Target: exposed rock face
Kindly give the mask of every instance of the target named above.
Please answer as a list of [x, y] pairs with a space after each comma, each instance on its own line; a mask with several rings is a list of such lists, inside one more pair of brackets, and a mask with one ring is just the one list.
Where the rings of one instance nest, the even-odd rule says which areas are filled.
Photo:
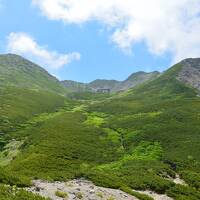
[[182, 66], [182, 68], [178, 74], [177, 79], [183, 82], [200, 91], [200, 58], [196, 58], [194, 59], [188, 59], [184, 60], [180, 63]]

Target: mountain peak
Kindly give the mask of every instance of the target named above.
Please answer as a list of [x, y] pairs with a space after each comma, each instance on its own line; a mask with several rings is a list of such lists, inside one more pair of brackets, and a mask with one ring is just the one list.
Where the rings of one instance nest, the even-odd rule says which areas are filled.
[[181, 68], [178, 73], [177, 78], [178, 80], [183, 82], [188, 85], [200, 91], [200, 58], [189, 58], [184, 60], [179, 63], [181, 67]]
[[188, 58], [183, 60], [179, 63], [182, 64], [183, 67], [189, 67], [200, 68], [200, 58]]
[[140, 72], [136, 72], [130, 75], [126, 80], [135, 80], [147, 77], [152, 77], [157, 76], [161, 73], [157, 71], [150, 72], [138, 71]]
[[100, 89], [107, 89], [111, 91], [111, 92], [115, 92], [124, 91], [143, 83], [146, 81], [152, 80], [157, 77], [161, 73], [157, 72], [152, 72], [148, 73], [146, 72], [141, 71], [134, 73], [127, 78], [127, 79], [123, 81], [111, 80], [101, 79], [97, 79], [87, 84], [71, 81], [62, 81], [62, 83], [65, 87], [69, 88], [73, 91], [78, 92], [87, 90], [88, 91], [97, 91]]
[[38, 65], [18, 55], [14, 54], [2, 54], [4, 55], [0, 55], [0, 86], [6, 85], [24, 88], [33, 89], [45, 90], [52, 91], [57, 91], [61, 93], [62, 93], [63, 87], [57, 79], [51, 75], [44, 69]]

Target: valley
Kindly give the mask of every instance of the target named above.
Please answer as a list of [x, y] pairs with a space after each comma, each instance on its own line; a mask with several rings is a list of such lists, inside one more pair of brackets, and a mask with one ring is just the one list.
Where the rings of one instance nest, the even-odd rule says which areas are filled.
[[[102, 198], [100, 196], [95, 199], [122, 199], [118, 194], [127, 195], [127, 199], [132, 199], [152, 200], [152, 196], [147, 192], [140, 191], [150, 191], [158, 195], [163, 195], [169, 199], [182, 200], [196, 200], [200, 199], [200, 117], [200, 100], [198, 96], [198, 87], [193, 87], [194, 83], [190, 81], [183, 82], [186, 78], [180, 78], [182, 68], [187, 68], [187, 61], [179, 63], [160, 75], [119, 93], [101, 94], [88, 91], [71, 91], [45, 72], [40, 70], [28, 61], [11, 55], [0, 58], [0, 77], [4, 80], [0, 85], [0, 142], [1, 146], [0, 159], [0, 183], [0, 199], [7, 200], [26, 200], [30, 199], [41, 200], [46, 198], [22, 189], [34, 187], [32, 181], [39, 184], [41, 180], [49, 184], [63, 184], [72, 182], [76, 180], [84, 180], [80, 184], [87, 183], [97, 189], [102, 188], [109, 192]], [[27, 73], [22, 74], [19, 66], [25, 66], [24, 72], [27, 65], [33, 74], [41, 73], [37, 81], [26, 79]], [[16, 69], [18, 75], [15, 80], [10, 77]], [[181, 181], [173, 182], [178, 175]], [[5, 66], [10, 66], [10, 69], [5, 72]], [[57, 199], [68, 199], [67, 196]], [[193, 71], [188, 75], [193, 77]], [[96, 198], [91, 195], [91, 200]], [[199, 70], [199, 65], [195, 65]], [[84, 190], [85, 193], [90, 194]]]

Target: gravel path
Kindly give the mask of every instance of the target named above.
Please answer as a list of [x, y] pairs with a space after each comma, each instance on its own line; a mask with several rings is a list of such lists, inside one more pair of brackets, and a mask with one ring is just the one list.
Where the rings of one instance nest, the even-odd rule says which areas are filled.
[[173, 180], [174, 183], [177, 184], [183, 185], [187, 185], [184, 180], [182, 180], [178, 174], [176, 174], [176, 178], [174, 179]]

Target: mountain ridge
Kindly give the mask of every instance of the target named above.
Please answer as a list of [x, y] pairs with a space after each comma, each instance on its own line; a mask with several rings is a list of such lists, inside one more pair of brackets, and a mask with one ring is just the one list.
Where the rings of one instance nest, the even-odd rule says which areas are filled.
[[[28, 66], [24, 66], [24, 63], [11, 61], [6, 61], [2, 66], [0, 61], [1, 72], [0, 77], [4, 79], [0, 87], [0, 167], [0, 183], [22, 187], [31, 186], [31, 180], [62, 181], [85, 178], [91, 181], [96, 185], [111, 188], [119, 188], [123, 191], [137, 197], [141, 200], [153, 200], [147, 196], [140, 196], [136, 191], [150, 190], [157, 193], [166, 194], [175, 200], [186, 199], [200, 200], [200, 150], [199, 146], [200, 136], [200, 119], [199, 115], [200, 105], [200, 99], [197, 95], [197, 88], [194, 87], [200, 78], [195, 69], [199, 69], [200, 60], [193, 60], [181, 61], [153, 79], [137, 85], [122, 93], [113, 93], [109, 95], [94, 93], [83, 92], [87, 97], [87, 99], [71, 97], [67, 95], [59, 95], [63, 90], [57, 82], [48, 79], [48, 74], [31, 65], [31, 71]], [[143, 72], [139, 72], [128, 77], [128, 81], [132, 80], [137, 81], [143, 78]], [[188, 185], [180, 185], [172, 181], [177, 174]], [[0, 198], [4, 200], [7, 193], [0, 187]], [[98, 86], [100, 79], [92, 83]], [[13, 80], [13, 74], [16, 75], [17, 80]], [[72, 88], [76, 82], [71, 81]], [[115, 81], [111, 80], [111, 84], [115, 85]], [[11, 62], [12, 67], [7, 66]], [[14, 197], [7, 200], [14, 200]], [[32, 197], [26, 199], [36, 199]], [[194, 74], [197, 78], [193, 79]], [[83, 85], [78, 83], [81, 88]]]
[[14, 54], [2, 54], [0, 57], [0, 87], [7, 86], [12, 86], [24, 88], [46, 90], [57, 93], [64, 94], [64, 95], [70, 92], [95, 92], [99, 89], [109, 89], [113, 93], [125, 91], [146, 82], [146, 81], [150, 81], [160, 77], [161, 76], [166, 74], [171, 73], [171, 76], [176, 76], [176, 79], [194, 88], [200, 92], [200, 58], [188, 58], [181, 61], [171, 68], [161, 73], [157, 71], [150, 72], [146, 72], [140, 71], [133, 73], [124, 80], [123, 81], [102, 79], [97, 79], [89, 83], [83, 83], [71, 80], [60, 81], [55, 77], [48, 73], [45, 69], [34, 63], [18, 55]]
[[133, 73], [128, 77], [128, 78], [123, 81], [103, 79], [97, 79], [91, 82], [87, 83], [82, 83], [74, 81], [68, 80], [61, 81], [62, 84], [66, 87], [68, 87], [76, 92], [85, 91], [96, 91], [99, 89], [108, 89], [112, 92], [126, 91], [127, 90], [145, 82], [145, 81], [149, 81], [154, 79], [160, 75], [161, 73], [157, 71], [150, 72], [146, 72], [141, 71]]
[[12, 86], [30, 89], [34, 89], [47, 90], [53, 92], [59, 93], [63, 93], [65, 89], [60, 83], [59, 80], [50, 74], [43, 68], [36, 64], [26, 59], [21, 56], [14, 54], [2, 54], [4, 55], [0, 55], [0, 86]]

